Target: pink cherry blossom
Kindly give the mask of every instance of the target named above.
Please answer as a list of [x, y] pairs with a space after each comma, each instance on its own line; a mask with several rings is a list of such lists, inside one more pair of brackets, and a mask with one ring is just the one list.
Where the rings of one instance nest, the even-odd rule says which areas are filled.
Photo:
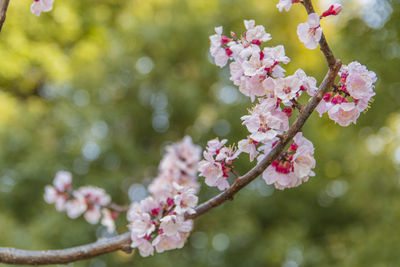
[[360, 114], [360, 110], [359, 110], [354, 102], [350, 103], [342, 103], [337, 105], [333, 105], [333, 106], [328, 112], [329, 118], [333, 120], [341, 126], [347, 126], [351, 124], [352, 123], [356, 124], [356, 122]]
[[275, 92], [275, 96], [279, 98], [282, 102], [285, 105], [290, 106], [293, 104], [289, 101], [296, 98], [297, 98], [301, 87], [302, 83], [296, 75], [292, 75], [284, 78], [280, 78], [276, 79], [275, 84], [274, 90]]
[[295, 73], [294, 75], [300, 80], [301, 86], [300, 90], [305, 90], [310, 96], [314, 96], [316, 93], [318, 89], [317, 85], [317, 81], [314, 77], [308, 76], [306, 74], [302, 69], [298, 69]]
[[257, 75], [258, 76], [247, 77], [243, 77], [239, 86], [239, 91], [250, 98], [252, 102], [254, 101], [256, 97], [258, 97], [265, 96], [267, 92], [265, 89], [263, 82], [265, 80], [265, 76]]
[[[267, 184], [273, 184], [276, 188], [281, 190], [298, 186], [304, 182], [308, 181], [309, 177], [315, 175], [312, 169], [315, 168], [314, 148], [311, 142], [302, 136], [302, 132], [298, 132], [294, 138], [294, 141], [286, 152], [279, 158], [272, 163], [263, 173], [263, 178]], [[267, 154], [274, 145], [270, 143], [262, 148]], [[260, 156], [258, 160], [262, 160], [265, 156]]]
[[148, 240], [143, 238], [138, 238], [132, 231], [131, 237], [132, 241], [131, 246], [133, 248], [138, 248], [139, 252], [142, 257], [146, 257], [152, 255], [154, 255], [154, 248], [152, 244]]
[[53, 183], [54, 186], [47, 186], [45, 187], [45, 191], [44, 198], [47, 203], [52, 204], [54, 203], [58, 211], [62, 211], [65, 210], [65, 206], [70, 194], [72, 181], [72, 177], [71, 173], [64, 171], [60, 171], [58, 172], [57, 172], [55, 177]]
[[73, 199], [69, 200], [66, 204], [66, 205], [65, 209], [69, 218], [73, 219], [77, 218], [83, 214], [87, 209], [87, 205], [84, 196], [78, 192], [74, 191], [73, 194]]
[[243, 71], [244, 69], [244, 74], [248, 76], [253, 76], [266, 73], [265, 72], [265, 68], [268, 66], [273, 64], [273, 61], [270, 59], [265, 57], [261, 58], [259, 53], [256, 53], [252, 54], [249, 60], [242, 63]]
[[106, 208], [104, 208], [101, 210], [102, 214], [102, 218], [100, 223], [108, 229], [106, 230], [110, 233], [113, 233], [115, 230], [115, 217], [116, 215], [108, 209]]
[[350, 96], [357, 100], [364, 99], [368, 100], [375, 95], [373, 90], [374, 88], [373, 84], [377, 80], [375, 72], [369, 70], [364, 66], [359, 63], [360, 62], [354, 61], [356, 62], [352, 62], [347, 66], [343, 66], [341, 70], [341, 76], [345, 77], [345, 81], [346, 89]]
[[173, 195], [165, 201], [150, 196], [138, 203], [133, 203], [128, 212], [127, 217], [131, 234], [133, 248], [138, 248], [139, 252], [143, 257], [153, 255], [154, 249], [159, 253], [164, 251], [183, 247], [188, 236], [193, 227], [193, 221], [184, 218], [186, 212], [194, 212], [193, 208], [197, 203], [197, 197], [193, 195], [194, 189], [186, 189], [181, 186], [174, 184], [178, 193], [175, 196]]
[[214, 58], [216, 66], [223, 67], [227, 64], [229, 57], [229, 52], [227, 53], [226, 49], [222, 47], [222, 33], [223, 29], [221, 25], [220, 27], [216, 27], [215, 30], [216, 34], [210, 36], [211, 45], [210, 49], [210, 53], [213, 58]]
[[171, 236], [163, 235], [159, 235], [153, 240], [152, 244], [156, 249], [157, 253], [161, 253], [165, 251], [180, 248], [182, 248], [188, 236], [188, 233], [179, 233], [179, 234]]
[[248, 153], [250, 157], [250, 161], [253, 161], [255, 157], [257, 157], [258, 154], [257, 147], [258, 142], [248, 137], [247, 139], [244, 139], [238, 142], [238, 150], [245, 153]]
[[110, 196], [102, 189], [97, 187], [89, 186], [84, 186], [73, 192], [73, 199], [68, 202], [66, 207], [67, 213], [70, 218], [74, 218], [79, 217], [83, 212], [85, 220], [91, 224], [97, 224], [101, 217], [101, 207], [107, 206], [111, 201]]
[[297, 32], [299, 38], [301, 42], [303, 42], [306, 47], [310, 49], [315, 49], [318, 45], [322, 35], [322, 29], [320, 26], [320, 18], [318, 14], [314, 13], [308, 15], [308, 19], [306, 23], [302, 23], [298, 25]]
[[292, 5], [292, 0], [280, 0], [278, 4], [276, 6], [279, 10], [281, 12], [284, 10], [288, 12], [290, 9]]
[[194, 214], [195, 212], [194, 208], [195, 208], [198, 202], [198, 197], [194, 194], [196, 193], [194, 189], [190, 188], [185, 188], [174, 183], [174, 187], [178, 190], [177, 191], [174, 197], [174, 202], [176, 206], [175, 208], [175, 212], [180, 215], [184, 215], [186, 213], [190, 214]]
[[272, 67], [272, 64], [274, 64], [277, 62], [285, 64], [287, 64], [290, 62], [290, 58], [285, 55], [284, 45], [278, 45], [278, 46], [272, 47], [265, 47], [263, 50], [265, 57], [270, 62], [272, 62], [270, 66], [268, 67]]
[[270, 40], [271, 40], [271, 35], [268, 33], [266, 33], [264, 26], [260, 25], [256, 25], [255, 27], [255, 21], [253, 20], [245, 20], [244, 23], [247, 30], [245, 34], [246, 37], [245, 37], [247, 41], [251, 43], [251, 42], [255, 41], [266, 42]]
[[200, 176], [206, 177], [205, 178], [205, 182], [207, 185], [212, 187], [217, 186], [220, 191], [224, 190], [228, 188], [229, 188], [229, 184], [226, 178], [223, 169], [223, 165], [219, 162], [214, 159], [207, 151], [204, 151], [204, 160], [200, 161], [199, 168]]
[[209, 141], [207, 145], [206, 149], [203, 153], [204, 158], [199, 164], [199, 168], [200, 176], [205, 177], [205, 183], [209, 186], [216, 187], [220, 190], [224, 190], [229, 188], [229, 183], [227, 179], [229, 176], [230, 167], [232, 163], [238, 156], [240, 151], [238, 151], [232, 147], [225, 147], [224, 145], [227, 140], [225, 139], [221, 141], [217, 138]]
[[34, 1], [31, 6], [31, 11], [34, 15], [39, 16], [40, 16], [41, 12], [47, 12], [52, 10], [54, 0], [34, 0]]
[[280, 12], [282, 12], [282, 10], [284, 10], [288, 12], [290, 9], [293, 3], [298, 3], [301, 1], [299, 0], [280, 0], [278, 4], [276, 5]]
[[242, 116], [241, 118], [243, 122], [242, 124], [246, 126], [249, 132], [251, 133], [250, 138], [258, 142], [265, 142], [274, 138], [278, 134], [288, 130], [289, 126], [289, 121], [287, 115], [283, 112], [281, 110], [279, 106], [277, 106], [275, 99], [270, 98], [268, 99], [260, 99], [260, 103], [254, 106], [249, 115]]

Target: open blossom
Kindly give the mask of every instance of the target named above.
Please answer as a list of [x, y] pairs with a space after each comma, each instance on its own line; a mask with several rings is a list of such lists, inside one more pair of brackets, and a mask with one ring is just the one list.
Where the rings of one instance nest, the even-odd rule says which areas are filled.
[[249, 132], [251, 133], [250, 138], [257, 142], [265, 142], [274, 138], [276, 135], [288, 130], [289, 126], [289, 121], [287, 116], [280, 108], [276, 103], [276, 99], [269, 98], [267, 99], [260, 99], [260, 103], [254, 106], [249, 115], [242, 116], [241, 118], [243, 122], [242, 124], [246, 126]]
[[209, 186], [216, 186], [220, 190], [224, 190], [229, 187], [229, 183], [227, 179], [229, 176], [229, 172], [231, 169], [231, 163], [236, 159], [239, 154], [233, 147], [225, 147], [224, 144], [228, 141], [225, 139], [220, 141], [216, 138], [209, 141], [207, 145], [206, 149], [203, 153], [204, 158], [199, 164], [199, 171], [201, 176], [205, 177], [205, 183]]
[[301, 85], [300, 90], [303, 90], [307, 92], [310, 96], [314, 96], [316, 93], [318, 89], [317, 85], [317, 81], [314, 77], [308, 76], [306, 74], [302, 69], [298, 69], [295, 73], [294, 75], [299, 79]]
[[47, 203], [52, 204], [54, 203], [58, 211], [62, 211], [65, 209], [65, 205], [67, 201], [69, 196], [69, 192], [71, 189], [72, 180], [72, 176], [71, 173], [64, 171], [59, 171], [58, 173], [57, 171], [55, 178], [53, 182], [53, 186], [47, 186], [45, 187], [45, 191], [44, 198]]
[[320, 26], [320, 18], [318, 14], [314, 13], [308, 15], [308, 19], [306, 23], [302, 23], [298, 25], [297, 32], [299, 38], [301, 42], [303, 42], [306, 47], [310, 49], [315, 49], [318, 45], [322, 35], [322, 29]]
[[153, 247], [151, 242], [144, 238], [139, 238], [133, 235], [131, 235], [132, 244], [131, 242], [132, 249], [133, 248], [138, 248], [139, 252], [142, 257], [146, 257], [149, 256], [154, 255], [154, 247]]
[[83, 213], [86, 221], [92, 224], [97, 224], [101, 217], [101, 207], [107, 206], [111, 201], [110, 196], [102, 189], [97, 187], [89, 186], [84, 186], [73, 192], [73, 199], [68, 203], [66, 207], [67, 213], [71, 218], [75, 218], [79, 216]]
[[106, 227], [108, 232], [111, 233], [115, 231], [115, 219], [117, 214], [113, 212], [106, 208], [104, 208], [101, 210], [102, 214], [102, 218], [100, 223], [104, 226]]
[[355, 61], [346, 66], [343, 66], [341, 70], [341, 75], [345, 80], [345, 88], [352, 98], [359, 100], [362, 99], [366, 99], [368, 100], [375, 95], [373, 90], [374, 88], [373, 84], [377, 81], [377, 78], [375, 72], [369, 70], [364, 66], [359, 63], [360, 62]]
[[274, 91], [275, 89], [275, 96], [279, 98], [282, 102], [284, 104], [288, 106], [290, 106], [293, 104], [289, 101], [298, 97], [301, 86], [301, 82], [297, 76], [296, 75], [292, 75], [284, 78], [280, 78], [276, 79], [275, 84]]
[[289, 11], [292, 5], [292, 0], [280, 0], [278, 4], [276, 5], [280, 12], [282, 12], [282, 10]]
[[248, 137], [247, 139], [244, 139], [238, 142], [238, 151], [246, 153], [248, 153], [250, 157], [250, 161], [252, 161], [257, 157], [258, 153], [257, 148], [258, 142]]
[[341, 126], [347, 126], [351, 124], [352, 123], [356, 124], [356, 122], [360, 114], [360, 110], [359, 110], [354, 102], [350, 103], [343, 103], [335, 105], [334, 105], [330, 108], [328, 112], [329, 118], [333, 120]]
[[259, 53], [254, 53], [250, 58], [248, 61], [244, 61], [242, 65], [243, 69], [245, 75], [249, 76], [253, 76], [261, 74], [263, 74], [267, 65], [271, 65], [271, 61], [267, 60], [265, 57], [261, 58]]
[[[294, 140], [289, 149], [285, 152], [266, 169], [263, 173], [263, 178], [267, 184], [273, 184], [276, 188], [281, 190], [298, 186], [304, 182], [308, 181], [309, 177], [315, 175], [312, 170], [315, 166], [314, 151], [313, 145], [310, 141], [303, 137], [301, 131], [295, 135]], [[275, 143], [271, 143], [264, 147], [264, 154], [268, 153]], [[263, 160], [264, 155], [260, 155], [259, 160]]]
[[216, 34], [210, 36], [211, 45], [210, 48], [210, 53], [213, 58], [214, 58], [216, 66], [223, 67], [227, 64], [231, 52], [223, 47], [224, 44], [222, 40], [223, 38], [222, 34], [223, 28], [221, 25], [220, 27], [216, 27], [215, 30]]
[[253, 20], [245, 20], [244, 22], [246, 30], [245, 37], [247, 41], [251, 43], [251, 42], [255, 41], [266, 42], [270, 40], [271, 40], [271, 35], [268, 33], [266, 33], [264, 26], [260, 25], [255, 25], [255, 21]]
[[278, 4], [276, 5], [280, 12], [282, 12], [282, 10], [289, 11], [293, 3], [298, 3], [301, 1], [299, 0], [280, 0]]
[[31, 6], [31, 11], [34, 15], [39, 16], [40, 16], [41, 12], [47, 12], [52, 10], [54, 0], [34, 0], [34, 1]]
[[185, 188], [185, 187], [174, 184], [175, 189], [176, 187], [176, 192], [174, 198], [174, 202], [176, 206], [175, 208], [175, 212], [180, 215], [184, 215], [186, 213], [190, 214], [194, 214], [195, 212], [194, 208], [195, 208], [198, 202], [198, 198], [196, 195], [196, 191], [192, 188]]

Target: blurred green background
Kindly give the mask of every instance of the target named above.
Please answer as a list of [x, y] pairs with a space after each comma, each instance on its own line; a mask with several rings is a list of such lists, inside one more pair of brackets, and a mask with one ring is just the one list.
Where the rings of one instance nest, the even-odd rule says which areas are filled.
[[[274, 39], [268, 45], [284, 44], [288, 55], [292, 60], [287, 69], [289, 75], [300, 67], [321, 81], [327, 69], [323, 56], [318, 50], [306, 50], [296, 37], [296, 25], [307, 20], [302, 6], [294, 6], [290, 12], [279, 13], [275, 6], [278, 1], [233, 0], [84, 0], [55, 1], [53, 11], [36, 17], [29, 12], [31, 1], [11, 1], [0, 42], [0, 245], [29, 249], [46, 249], [65, 248], [91, 242], [106, 234], [104, 227], [88, 225], [82, 218], [71, 220], [43, 200], [44, 185], [51, 183], [56, 170], [68, 170], [74, 174], [74, 186], [89, 184], [105, 188], [117, 203], [123, 204], [142, 197], [146, 186], [155, 175], [164, 146], [189, 134], [203, 148], [208, 139], [218, 136], [237, 142], [248, 134], [239, 120], [251, 103], [230, 83], [228, 68], [220, 69], [212, 64], [208, 51], [209, 38], [215, 26], [223, 25], [226, 33], [233, 29], [238, 34], [243, 31], [243, 19], [255, 19], [257, 24], [263, 24]], [[321, 119], [314, 113], [303, 131], [316, 147], [316, 177], [298, 188], [278, 192], [258, 179], [237, 195], [234, 202], [227, 203], [197, 219], [194, 232], [184, 248], [145, 258], [135, 255], [115, 253], [76, 263], [68, 266], [251, 266], [400, 266], [400, 78], [400, 2], [395, 0], [355, 0], [343, 2], [344, 9], [339, 17], [325, 19], [323, 26], [329, 42], [337, 57], [348, 63], [356, 59], [378, 74], [375, 102], [369, 111], [361, 116], [356, 126], [340, 127], [325, 117]], [[244, 156], [238, 163], [238, 171], [243, 174], [252, 166]], [[216, 190], [203, 186], [200, 197], [203, 201], [216, 194]], [[126, 220], [123, 215], [117, 220], [119, 233], [126, 232]], [[315, 2], [318, 11], [323, 11], [332, 1]]]

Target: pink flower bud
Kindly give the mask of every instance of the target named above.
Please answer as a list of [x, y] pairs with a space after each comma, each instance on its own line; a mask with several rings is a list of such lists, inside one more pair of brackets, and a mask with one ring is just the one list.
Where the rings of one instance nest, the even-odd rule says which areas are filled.
[[330, 6], [329, 9], [322, 13], [321, 18], [324, 17], [326, 17], [332, 15], [337, 15], [341, 12], [342, 8], [342, 5], [340, 4], [334, 4]]
[[221, 37], [221, 41], [223, 45], [231, 41], [227, 36], [224, 35]]
[[226, 46], [225, 51], [228, 56], [231, 56], [233, 53], [231, 49], [227, 47]]

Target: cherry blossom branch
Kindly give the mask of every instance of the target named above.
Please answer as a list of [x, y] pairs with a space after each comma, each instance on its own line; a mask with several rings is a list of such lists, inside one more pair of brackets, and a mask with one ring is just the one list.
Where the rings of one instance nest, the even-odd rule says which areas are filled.
[[6, 14], [9, 3], [9, 0], [0, 0], [0, 33], [1, 31], [1, 30], [6, 18]]
[[211, 199], [200, 205], [195, 209], [197, 213], [185, 216], [188, 219], [194, 219], [213, 208], [218, 206], [228, 200], [232, 200], [235, 194], [255, 179], [281, 154], [285, 147], [300, 130], [308, 118], [322, 99], [325, 93], [331, 88], [338, 73], [341, 67], [341, 61], [335, 59], [335, 63], [330, 69], [319, 87], [318, 93], [309, 100], [306, 106], [304, 106], [302, 111], [287, 133], [282, 136], [281, 140], [277, 143], [273, 149], [263, 160], [247, 173], [235, 181], [235, 182], [230, 188]]
[[[339, 59], [329, 71], [322, 82], [316, 95], [312, 97], [287, 133], [283, 135], [281, 139], [274, 148], [263, 160], [247, 173], [235, 181], [235, 182], [230, 188], [213, 198], [198, 206], [195, 214], [187, 215], [185, 219], [194, 219], [227, 201], [233, 199], [234, 195], [256, 178], [281, 154], [284, 148], [295, 135], [302, 127], [315, 108], [321, 100], [326, 91], [330, 89], [341, 66]], [[38, 265], [39, 264], [58, 264], [67, 263], [90, 258], [103, 254], [119, 250], [130, 251], [130, 245], [131, 241], [129, 232], [117, 236], [101, 240], [94, 243], [72, 248], [60, 250], [30, 251], [11, 248], [0, 248], [0, 262], [4, 263], [13, 264]]]
[[[236, 179], [234, 183], [225, 191], [196, 207], [194, 214], [186, 214], [185, 219], [194, 219], [227, 201], [233, 199], [234, 195], [259, 176], [283, 151], [285, 147], [301, 129], [304, 124], [314, 110], [322, 99], [326, 92], [333, 86], [335, 78], [341, 67], [341, 61], [335, 59], [332, 52], [329, 47], [323, 34], [320, 43], [320, 48], [325, 57], [329, 67], [329, 70], [319, 87], [318, 92], [310, 99], [306, 105], [300, 108], [300, 113], [287, 133], [280, 136], [280, 140], [268, 155], [246, 174]], [[130, 233], [128, 232], [115, 237], [103, 239], [93, 243], [77, 247], [59, 250], [32, 251], [22, 250], [11, 248], [0, 248], [0, 262], [12, 264], [23, 264], [30, 265], [67, 263], [90, 258], [103, 254], [119, 250], [125, 251], [129, 253], [131, 250], [130, 246], [131, 240]], [[305, 0], [302, 2], [308, 14], [315, 13], [310, 0]]]
[[120, 213], [123, 212], [127, 212], [129, 210], [129, 206], [121, 206], [117, 204], [113, 203], [110, 204], [105, 207], [111, 209], [112, 209], [112, 210]]

